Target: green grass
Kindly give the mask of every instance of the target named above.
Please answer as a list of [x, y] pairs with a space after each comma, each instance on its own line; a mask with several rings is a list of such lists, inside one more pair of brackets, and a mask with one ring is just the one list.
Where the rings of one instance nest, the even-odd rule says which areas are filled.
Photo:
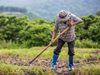
[[99, 61], [100, 59], [100, 55], [99, 53], [97, 58], [98, 58]]
[[82, 67], [77, 69], [77, 70], [74, 71], [75, 75], [100, 75], [100, 65], [92, 65], [90, 66], [86, 65]]
[[[54, 73], [50, 71], [50, 67], [48, 68], [47, 66], [46, 68], [42, 66], [42, 64], [39, 65], [41, 66], [37, 66], [37, 65], [32, 67], [28, 66], [29, 67], [25, 66], [18, 66], [17, 64], [15, 65], [9, 64], [9, 61], [8, 62], [8, 63], [4, 64], [6, 63], [1, 63], [5, 61], [1, 60], [3, 61], [0, 60], [0, 75], [24, 75], [25, 73], [37, 75], [55, 75], [57, 74], [52, 74]], [[28, 59], [31, 59], [37, 56], [45, 47], [35, 47], [28, 49], [29, 48], [19, 49], [21, 48], [17, 49], [0, 49], [0, 58], [5, 58], [9, 60], [9, 59], [10, 58], [23, 59], [23, 61], [27, 62]], [[97, 58], [97, 60], [93, 62], [99, 61], [97, 62], [100, 62], [100, 56], [99, 52], [98, 55], [94, 55], [93, 52], [98, 51], [100, 50], [100, 49], [88, 48], [75, 48], [75, 51], [74, 62], [79, 61], [77, 62], [84, 63], [84, 60], [87, 60], [91, 58], [91, 59], [95, 57]], [[99, 75], [100, 73], [99, 74], [100, 70], [100, 65], [96, 65], [98, 64], [94, 65], [90, 65], [92, 66], [86, 65], [78, 68], [71, 72], [74, 72], [74, 74], [79, 75]], [[37, 58], [40, 59], [52, 59], [53, 54], [53, 50], [57, 47], [50, 47], [39, 57]], [[63, 47], [58, 60], [67, 61], [68, 61], [68, 49], [67, 47]], [[46, 71], [43, 70], [47, 69], [46, 70]], [[25, 59], [27, 60], [24, 60]]]
[[45, 70], [48, 72], [44, 72], [42, 67], [38, 66], [40, 67], [37, 66], [33, 67], [35, 66], [31, 67], [20, 66], [8, 64], [1, 63], [0, 66], [0, 75], [25, 75], [25, 73], [32, 75], [34, 74], [35, 75], [49, 75], [50, 71], [49, 70]]
[[[4, 40], [0, 40], [0, 49], [7, 49], [5, 48], [9, 49], [13, 49], [17, 48], [15, 49], [20, 48], [30, 48], [30, 45], [27, 44], [30, 42], [26, 41], [28, 42], [24, 41], [21, 45], [18, 41], [15, 42], [11, 40], [8, 41]], [[88, 40], [84, 39], [82, 40], [76, 39], [75, 43], [75, 47], [80, 48], [99, 48], [100, 50], [100, 44], [96, 42], [91, 41], [93, 40]], [[68, 44], [66, 43], [65, 42], [64, 47], [68, 47]], [[51, 46], [56, 46], [57, 40], [56, 42]], [[44, 44], [43, 46], [45, 46]], [[41, 46], [42, 46], [42, 45], [41, 44]], [[31, 47], [32, 47], [32, 46], [31, 45]]]
[[[31, 67], [20, 66], [8, 64], [1, 63], [3, 64], [0, 64], [0, 75], [23, 75], [27, 74], [34, 75], [53, 75], [51, 74], [55, 75], [57, 75], [52, 72], [54, 71], [50, 71], [49, 67], [48, 69], [47, 67], [45, 72], [44, 69], [45, 68], [38, 66], [40, 67], [37, 66], [33, 67], [35, 66]], [[74, 75], [72, 74], [77, 75], [99, 75], [100, 73], [100, 65], [90, 65], [92, 66], [84, 65], [86, 66], [78, 67], [80, 68], [73, 70], [75, 71], [70, 72], [70, 75]]]
[[6, 64], [2, 63], [1, 65], [0, 63], [0, 75], [24, 75], [24, 74], [21, 68], [17, 66], [14, 66], [10, 64]]
[[[22, 59], [27, 58], [28, 59], [29, 58], [33, 58], [39, 54], [45, 47], [32, 47], [34, 48], [26, 49], [28, 48], [24, 49], [0, 49], [0, 56], [4, 55], [8, 56], [6, 55], [13, 57], [20, 58], [24, 58]], [[86, 48], [83, 49], [75, 48], [75, 60], [83, 59], [81, 60], [86, 59], [90, 57], [91, 57], [95, 56], [91, 53], [89, 53], [96, 50], [92, 48], [88, 49], [87, 48], [85, 49]], [[50, 47], [44, 52], [43, 53], [39, 58], [42, 59], [51, 59], [53, 55], [53, 50], [56, 48], [54, 47]], [[68, 58], [68, 48], [67, 47], [63, 47], [61, 52], [59, 56], [59, 60], [67, 60]], [[98, 59], [100, 56], [99, 54]]]

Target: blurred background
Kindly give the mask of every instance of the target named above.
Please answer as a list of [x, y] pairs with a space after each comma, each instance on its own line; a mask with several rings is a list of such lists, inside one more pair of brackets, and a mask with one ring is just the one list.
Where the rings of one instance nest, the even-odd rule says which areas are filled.
[[72, 13], [73, 13], [78, 16], [86, 16], [90, 14], [96, 15], [96, 11], [97, 13], [100, 9], [100, 0], [0, 0], [0, 14], [8, 14], [12, 15], [16, 14], [18, 16], [26, 15], [29, 16], [30, 20], [32, 20], [34, 16], [35, 18], [42, 17], [44, 19], [51, 21], [55, 18], [56, 14], [61, 10], [66, 10]]

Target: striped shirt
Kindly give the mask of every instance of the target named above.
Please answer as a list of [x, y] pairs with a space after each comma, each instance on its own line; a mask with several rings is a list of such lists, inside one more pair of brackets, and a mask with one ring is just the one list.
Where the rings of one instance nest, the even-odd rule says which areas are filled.
[[[58, 31], [60, 31], [59, 34], [68, 27], [68, 24], [72, 22], [78, 22], [82, 21], [82, 20], [73, 14], [71, 14], [71, 18], [70, 18], [65, 25], [63, 22], [58, 22], [56, 19], [54, 29], [56, 31], [60, 30]], [[64, 34], [59, 37], [61, 39], [66, 42], [70, 42], [74, 40], [75, 40], [75, 25], [72, 25], [70, 29], [65, 32]]]

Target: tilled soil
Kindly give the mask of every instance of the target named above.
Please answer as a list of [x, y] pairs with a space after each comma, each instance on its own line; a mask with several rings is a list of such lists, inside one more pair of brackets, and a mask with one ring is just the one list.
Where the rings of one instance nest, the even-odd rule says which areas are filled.
[[[30, 67], [30, 65], [29, 66], [28, 61], [32, 60], [30, 59], [18, 59], [10, 57], [11, 58], [7, 57], [4, 57], [6, 58], [0, 58], [0, 63], [3, 62], [6, 64], [9, 62], [9, 63], [14, 65], [23, 66]], [[68, 63], [69, 65], [68, 61], [66, 61], [58, 60], [56, 66], [57, 69], [55, 71], [56, 74], [59, 75], [68, 75], [66, 74], [70, 75], [70, 71], [68, 71]], [[31, 65], [34, 66], [40, 66], [44, 67], [44, 71], [46, 71], [46, 67], [50, 67], [51, 65], [51, 61], [53, 60], [49, 59], [38, 59], [34, 61]], [[86, 61], [82, 63], [76, 62], [74, 62], [74, 69], [78, 69], [77, 68], [82, 66], [85, 65], [98, 64], [100, 65], [100, 62], [90, 62]], [[28, 74], [25, 70], [25, 75], [32, 75], [30, 74]], [[71, 72], [71, 75], [74, 74], [72, 75], [76, 75]], [[33, 74], [34, 75], [34, 72]]]
[[[13, 55], [16, 57], [13, 57], [9, 55], [3, 54], [5, 55], [0, 56], [0, 63], [4, 62], [6, 65], [9, 61], [10, 64], [21, 66], [32, 67], [27, 63], [32, 59], [26, 59], [18, 58], [18, 56], [17, 55]], [[56, 66], [56, 70], [54, 72], [58, 75], [75, 75], [74, 72], [72, 72], [68, 71], [68, 66], [69, 62], [68, 61], [58, 60]], [[98, 51], [89, 52], [92, 53], [96, 56], [96, 57], [91, 57], [86, 60], [81, 61], [83, 62], [74, 61], [74, 69], [79, 69], [77, 68], [85, 65], [99, 64], [100, 66], [100, 61], [98, 62], [95, 61], [97, 60], [97, 56], [100, 52], [100, 51], [96, 50]], [[32, 63], [31, 65], [34, 66], [42, 66], [44, 68], [43, 71], [44, 73], [46, 70], [46, 68], [51, 66], [51, 64], [52, 60], [50, 59], [37, 59], [33, 62]], [[25, 75], [35, 75], [35, 73], [34, 72], [30, 74], [30, 73], [25, 70], [23, 70]], [[51, 72], [52, 74], [52, 71]]]

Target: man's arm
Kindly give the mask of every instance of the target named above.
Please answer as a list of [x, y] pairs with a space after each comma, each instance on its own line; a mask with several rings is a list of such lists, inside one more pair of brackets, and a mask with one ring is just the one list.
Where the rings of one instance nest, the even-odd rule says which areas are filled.
[[57, 33], [58, 32], [54, 30], [53, 33], [51, 41], [53, 43], [56, 41], [53, 41]]
[[70, 26], [82, 23], [83, 22], [80, 18], [73, 14], [71, 14], [72, 16], [71, 17], [73, 21], [74, 22], [69, 23], [68, 25]]
[[70, 26], [82, 23], [84, 21], [79, 21], [81, 22], [73, 22], [68, 24], [68, 26]]

